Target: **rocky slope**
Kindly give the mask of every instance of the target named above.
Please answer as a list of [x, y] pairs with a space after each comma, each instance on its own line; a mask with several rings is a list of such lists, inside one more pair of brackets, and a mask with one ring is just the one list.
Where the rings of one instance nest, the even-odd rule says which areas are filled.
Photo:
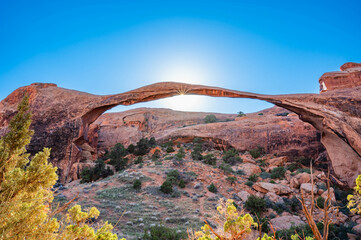
[[[30, 94], [31, 109], [33, 113], [33, 121], [32, 128], [36, 131], [28, 150], [33, 153], [38, 151], [45, 146], [52, 148], [52, 161], [58, 165], [64, 182], [72, 166], [81, 159], [82, 147], [85, 143], [89, 146], [89, 125], [95, 121], [105, 111], [117, 105], [129, 105], [182, 94], [196, 94], [217, 97], [250, 98], [264, 100], [294, 112], [299, 115], [300, 119], [311, 124], [321, 132], [321, 142], [325, 147], [337, 175], [351, 187], [357, 175], [361, 173], [361, 111], [360, 107], [361, 99], [361, 82], [359, 77], [360, 71], [357, 64], [346, 64], [341, 79], [338, 72], [327, 75], [331, 80], [327, 80], [332, 84], [325, 83], [327, 89], [321, 94], [264, 95], [212, 87], [177, 83], [157, 83], [124, 93], [105, 96], [99, 96], [57, 87], [52, 84], [35, 84], [18, 89], [0, 102], [0, 135], [3, 135], [6, 131], [9, 120], [14, 114], [18, 103], [24, 94]], [[353, 84], [344, 84], [350, 82]]]

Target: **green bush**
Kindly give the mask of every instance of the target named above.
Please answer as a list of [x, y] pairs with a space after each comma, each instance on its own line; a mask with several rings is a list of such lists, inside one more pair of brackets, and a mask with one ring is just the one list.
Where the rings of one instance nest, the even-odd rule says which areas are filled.
[[224, 162], [228, 164], [233, 165], [237, 163], [241, 163], [242, 161], [243, 160], [239, 157], [238, 153], [239, 154], [237, 150], [233, 148], [229, 149], [228, 151], [224, 152], [223, 159]]
[[203, 159], [202, 152], [202, 143], [196, 143], [194, 147], [193, 148], [192, 153], [191, 151], [191, 156], [193, 160], [201, 160]]
[[181, 188], [185, 188], [186, 185], [184, 180], [182, 178], [179, 182], [178, 186]]
[[128, 162], [128, 159], [123, 157], [127, 155], [127, 151], [121, 143], [116, 143], [109, 153], [109, 156], [110, 160], [109, 164], [114, 166], [116, 171], [119, 171], [125, 169]]
[[178, 170], [174, 170], [170, 171], [167, 175], [167, 180], [171, 182], [173, 184], [177, 184], [180, 179], [180, 174]]
[[258, 115], [260, 115], [261, 116], [265, 114], [262, 113], [258, 113]]
[[141, 189], [141, 185], [142, 185], [141, 181], [137, 179], [137, 181], [136, 179], [133, 183], [133, 188], [137, 190]]
[[305, 156], [300, 156], [302, 157], [297, 157], [295, 160], [295, 162], [299, 163], [307, 167], [310, 167], [310, 165], [312, 161], [312, 159], [304, 157]]
[[237, 178], [233, 176], [230, 176], [225, 179], [229, 182], [230, 182], [231, 186], [232, 185], [237, 181]]
[[127, 149], [127, 152], [131, 154], [133, 154], [135, 150], [135, 146], [132, 144], [130, 144]]
[[177, 160], [183, 160], [183, 159], [185, 156], [185, 152], [183, 147], [180, 147], [177, 154], [175, 154], [176, 161]]
[[247, 181], [245, 184], [250, 187], [252, 187], [254, 184], [254, 182], [252, 181]]
[[287, 112], [284, 112], [275, 114], [277, 116], [288, 116], [289, 113]]
[[285, 177], [286, 169], [283, 167], [275, 167], [277, 168], [273, 168], [271, 171], [271, 178], [273, 179], [280, 178], [278, 179], [283, 179]]
[[135, 159], [134, 164], [139, 164], [143, 162], [143, 160], [142, 156], [138, 156], [136, 160]]
[[241, 176], [246, 175], [244, 171], [245, 170], [240, 169], [236, 171], [236, 174]]
[[300, 166], [298, 163], [292, 163], [286, 167], [286, 169], [292, 172], [296, 171]]
[[98, 159], [97, 161], [96, 159], [96, 166], [95, 164], [94, 168], [84, 168], [81, 173], [81, 180], [80, 182], [82, 183], [95, 181], [101, 178], [105, 178], [108, 176], [113, 175], [113, 171], [108, 167], [106, 169], [104, 161], [102, 159]]
[[147, 138], [144, 138], [140, 139], [137, 143], [135, 151], [135, 155], [140, 156], [142, 156], [146, 154], [150, 151], [151, 144], [149, 142]]
[[267, 172], [261, 172], [259, 176], [263, 179], [271, 178], [271, 174]]
[[263, 147], [259, 146], [257, 148], [253, 149], [252, 148], [249, 152], [251, 156], [255, 159], [256, 159], [265, 154], [265, 151]]
[[149, 145], [154, 148], [157, 144], [157, 143], [154, 137], [151, 137], [149, 140]]
[[265, 211], [266, 209], [266, 202], [264, 199], [257, 197], [253, 195], [250, 195], [245, 203], [245, 208], [252, 213], [258, 216], [261, 216], [261, 213]]
[[223, 163], [218, 167], [222, 170], [223, 170], [224, 174], [228, 174], [233, 173], [233, 169], [232, 168], [229, 164]]
[[217, 191], [218, 191], [216, 187], [212, 182], [208, 188], [209, 191], [213, 193], [217, 193]]
[[253, 174], [249, 176], [248, 179], [248, 180], [253, 182], [257, 182], [258, 178], [258, 175], [257, 174]]
[[173, 192], [173, 190], [172, 183], [167, 179], [168, 180], [164, 181], [160, 188], [160, 191], [166, 194], [169, 194]]
[[168, 146], [166, 150], [167, 153], [171, 153], [175, 151], [173, 147], [172, 146]]
[[217, 121], [217, 119], [215, 115], [207, 115], [204, 120], [205, 123], [213, 123]]
[[277, 183], [273, 180], [271, 180], [270, 183], [275, 184]]
[[147, 240], [178, 240], [185, 239], [187, 236], [187, 234], [183, 232], [181, 233], [176, 233], [178, 232], [174, 229], [163, 226], [154, 226], [149, 229], [145, 229], [145, 231], [142, 239]]
[[276, 239], [291, 240], [292, 240], [291, 236], [295, 234], [298, 234], [299, 236], [306, 237], [312, 237], [314, 236], [311, 229], [308, 225], [304, 225], [304, 226], [291, 227], [290, 229], [286, 230], [284, 230], [276, 231]]
[[204, 163], [214, 166], [216, 166], [217, 159], [216, 158], [213, 154], [208, 154], [204, 156], [203, 159]]

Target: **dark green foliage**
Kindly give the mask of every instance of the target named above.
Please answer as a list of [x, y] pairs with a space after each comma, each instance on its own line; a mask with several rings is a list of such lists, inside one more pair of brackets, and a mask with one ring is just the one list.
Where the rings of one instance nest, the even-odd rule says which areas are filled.
[[148, 140], [147, 138], [143, 138], [141, 139], [137, 142], [137, 143], [135, 151], [135, 155], [142, 156], [148, 153], [150, 149], [151, 145]]
[[184, 239], [187, 237], [186, 233], [176, 233], [178, 232], [174, 229], [163, 226], [155, 226], [148, 229], [146, 229], [142, 239], [147, 240], [179, 240]]
[[267, 172], [261, 172], [259, 176], [263, 179], [271, 178], [271, 174]]
[[108, 155], [110, 159], [109, 164], [113, 165], [114, 166], [116, 171], [124, 170], [128, 162], [128, 159], [124, 158], [125, 155], [126, 157], [127, 151], [121, 143], [118, 143], [114, 145], [114, 146], [111, 150]]
[[135, 146], [132, 144], [130, 144], [127, 149], [127, 152], [133, 154], [135, 150]]
[[195, 137], [192, 142], [195, 144], [197, 143], [201, 143], [202, 142], [202, 138], [196, 137]]
[[208, 188], [209, 191], [213, 193], [216, 193], [218, 191], [216, 187], [212, 182]]
[[316, 199], [316, 203], [319, 208], [323, 209], [324, 208], [325, 200], [322, 196], [320, 196]]
[[253, 182], [257, 182], [258, 178], [258, 175], [257, 174], [253, 174], [249, 176], [248, 179], [248, 180]]
[[259, 218], [259, 224], [261, 227], [262, 232], [268, 233], [271, 229], [269, 225], [269, 219], [267, 218]]
[[185, 156], [185, 152], [183, 147], [180, 147], [178, 153], [176, 154], [175, 155], [176, 160], [180, 161], [181, 159], [182, 161]]
[[289, 113], [287, 112], [284, 112], [275, 114], [277, 116], [288, 116]]
[[286, 169], [292, 172], [296, 171], [299, 167], [300, 169], [300, 165], [297, 163], [292, 163], [286, 167]]
[[297, 198], [297, 197], [294, 196], [290, 199], [284, 198], [285, 205], [289, 208], [289, 212], [294, 212], [292, 213], [302, 210], [302, 206], [300, 202]]
[[[202, 144], [201, 142], [197, 142], [193, 148], [192, 153], [191, 151], [191, 156], [193, 160], [201, 160], [203, 159], [202, 152]], [[194, 141], [196, 138], [193, 140]]]
[[233, 171], [232, 167], [228, 164], [222, 163], [219, 167], [222, 171], [223, 169], [224, 174], [228, 174], [233, 173]]
[[257, 148], [253, 149], [252, 148], [249, 152], [251, 156], [255, 159], [260, 157], [261, 156], [265, 154], [265, 151], [263, 147], [259, 146]]
[[303, 156], [295, 158], [295, 162], [299, 163], [307, 167], [309, 167], [311, 162], [312, 162], [312, 159], [304, 157], [305, 156]]
[[242, 161], [243, 160], [239, 157], [238, 153], [239, 154], [237, 150], [233, 148], [229, 149], [228, 151], [224, 152], [223, 159], [224, 162], [229, 164], [232, 165], [236, 164], [237, 163], [241, 163]]
[[270, 183], [274, 184], [277, 183], [273, 180], [271, 180]]
[[135, 159], [134, 164], [139, 164], [143, 162], [143, 160], [142, 156], [138, 156], [136, 160]]
[[84, 168], [81, 173], [81, 183], [90, 182], [95, 181], [101, 178], [105, 178], [108, 176], [113, 175], [113, 171], [108, 167], [106, 169], [104, 161], [100, 159], [98, 159], [97, 161], [96, 159], [96, 164], [94, 168]]
[[186, 185], [184, 180], [182, 178], [179, 182], [178, 186], [181, 188], [185, 188]]
[[157, 144], [155, 138], [153, 137], [152, 136], [149, 140], [149, 145], [154, 148]]
[[257, 163], [260, 167], [264, 167], [268, 166], [267, 162], [265, 160], [261, 159], [256, 161]]
[[239, 111], [237, 116], [240, 117], [246, 116], [246, 114], [241, 111]]
[[237, 178], [233, 176], [230, 176], [226, 178], [227, 181], [231, 183], [232, 186], [237, 180]]
[[204, 120], [205, 123], [213, 123], [217, 121], [217, 119], [215, 115], [207, 115]]
[[133, 188], [137, 190], [141, 189], [141, 186], [142, 184], [140, 180], [135, 180], [133, 183]]
[[254, 182], [252, 181], [247, 181], [245, 184], [250, 187], [252, 187], [254, 184]]
[[302, 173], [306, 173], [310, 174], [311, 173], [310, 169], [306, 168], [300, 168], [302, 169], [298, 169], [296, 172], [297, 174]]
[[177, 184], [180, 179], [180, 174], [178, 170], [174, 170], [170, 171], [167, 175], [167, 180], [171, 182], [173, 184]]
[[164, 181], [160, 188], [160, 191], [166, 194], [169, 194], [173, 192], [173, 189], [171, 181], [170, 181], [167, 179], [168, 180]]
[[245, 208], [252, 213], [258, 216], [261, 216], [261, 213], [266, 210], [266, 202], [264, 199], [257, 197], [253, 195], [250, 195], [245, 203]]
[[114, 166], [116, 171], [119, 171], [125, 169], [127, 165], [128, 161], [128, 159], [126, 158], [120, 158], [112, 159], [111, 157], [111, 161], [110, 159], [109, 164]]
[[168, 146], [166, 150], [167, 153], [171, 153], [175, 151], [173, 147], [172, 146]]
[[241, 176], [245, 175], [245, 172], [241, 169], [240, 169], [236, 171], [236, 174]]
[[271, 178], [274, 179], [278, 178], [281, 179], [285, 177], [286, 169], [283, 167], [275, 167], [277, 168], [273, 168], [271, 171]]
[[257, 114], [261, 116], [265, 114], [262, 113]]
[[204, 156], [203, 159], [204, 163], [214, 166], [216, 166], [217, 159], [216, 158], [213, 154], [208, 154]]
[[291, 227], [290, 229], [286, 230], [277, 231], [276, 234], [276, 239], [291, 240], [291, 236], [297, 233], [298, 235], [304, 237], [308, 237], [306, 236], [312, 237], [314, 236], [311, 229], [308, 225], [303, 226]]

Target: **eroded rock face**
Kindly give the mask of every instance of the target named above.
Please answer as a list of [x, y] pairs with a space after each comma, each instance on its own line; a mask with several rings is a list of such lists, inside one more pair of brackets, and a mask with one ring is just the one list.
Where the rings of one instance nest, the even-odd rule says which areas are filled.
[[30, 153], [37, 152], [45, 146], [52, 148], [51, 160], [61, 169], [60, 173], [64, 181], [69, 172], [72, 165], [80, 160], [81, 150], [79, 146], [89, 141], [89, 125], [95, 121], [105, 111], [117, 105], [129, 105], [178, 95], [180, 90], [186, 94], [193, 94], [217, 97], [248, 98], [264, 100], [298, 114], [301, 120], [310, 123], [321, 132], [321, 141], [327, 151], [335, 172], [342, 180], [352, 186], [357, 175], [361, 173], [361, 89], [359, 78], [360, 70], [356, 67], [346, 68], [342, 74], [343, 83], [352, 81], [352, 84], [325, 84], [329, 86], [338, 86], [333, 88], [328, 87], [327, 91], [320, 94], [265, 95], [251, 93], [214, 87], [176, 83], [158, 83], [120, 94], [101, 96], [60, 88], [50, 84], [37, 84], [19, 88], [0, 103], [0, 136], [5, 133], [10, 119], [15, 113], [17, 104], [25, 93], [30, 94], [30, 106], [33, 113], [33, 121], [32, 128], [36, 131], [29, 148]]

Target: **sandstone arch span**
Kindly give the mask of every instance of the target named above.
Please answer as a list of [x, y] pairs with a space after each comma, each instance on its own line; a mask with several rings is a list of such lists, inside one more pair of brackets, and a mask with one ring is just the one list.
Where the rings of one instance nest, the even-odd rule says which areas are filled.
[[361, 92], [360, 81], [348, 88], [337, 89], [319, 94], [264, 95], [214, 87], [170, 82], [153, 84], [120, 94], [101, 96], [57, 87], [53, 84], [35, 84], [17, 89], [0, 103], [0, 135], [5, 133], [10, 117], [15, 113], [17, 104], [25, 93], [30, 94], [30, 102], [33, 115], [33, 122], [32, 127], [36, 133], [29, 147], [29, 152], [38, 152], [44, 145], [52, 148], [52, 161], [60, 167], [62, 179], [65, 180], [71, 166], [78, 161], [81, 154], [80, 145], [88, 140], [89, 125], [107, 110], [117, 105], [131, 105], [136, 103], [150, 101], [182, 94], [192, 94], [216, 97], [249, 98], [267, 101], [276, 105], [282, 107], [298, 114], [301, 120], [308, 122], [322, 133], [322, 142], [326, 149], [336, 174], [351, 186], [357, 174], [361, 173]]

